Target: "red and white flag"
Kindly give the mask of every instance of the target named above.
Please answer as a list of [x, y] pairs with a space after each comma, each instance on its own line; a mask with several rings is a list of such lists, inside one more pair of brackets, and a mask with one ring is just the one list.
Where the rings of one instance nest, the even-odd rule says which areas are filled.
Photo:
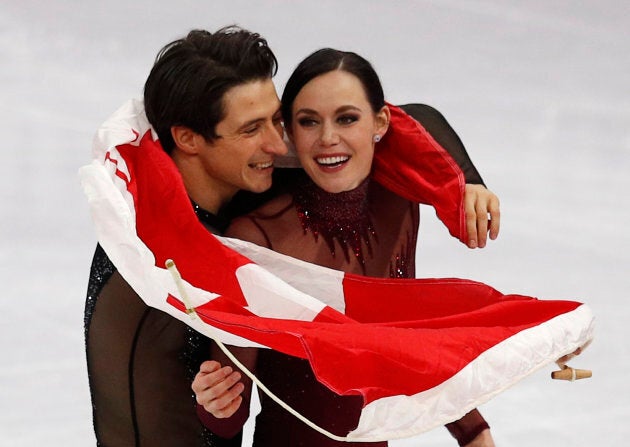
[[[369, 278], [320, 267], [238, 240], [217, 237], [209, 233], [197, 219], [176, 166], [160, 146], [146, 118], [141, 101], [130, 101], [105, 122], [95, 137], [93, 163], [80, 169], [80, 178], [89, 203], [99, 242], [120, 273], [148, 305], [165, 311], [208, 336], [228, 344], [271, 348], [309, 361], [318, 380], [340, 395], [363, 395], [364, 405], [358, 427], [347, 435], [346, 440], [375, 441], [409, 437], [457, 419], [530, 374], [591, 341], [594, 319], [588, 306], [574, 301], [541, 300], [519, 295], [505, 295], [484, 284], [462, 279], [393, 280]], [[466, 240], [461, 200], [464, 186], [462, 174], [442, 148], [414, 121], [395, 108], [393, 115], [400, 133], [392, 132], [376, 154], [374, 178], [410, 199], [432, 204], [453, 235]], [[168, 258], [174, 260], [182, 276], [186, 295], [198, 318], [191, 318], [186, 312], [183, 299], [169, 271], [163, 266]]]

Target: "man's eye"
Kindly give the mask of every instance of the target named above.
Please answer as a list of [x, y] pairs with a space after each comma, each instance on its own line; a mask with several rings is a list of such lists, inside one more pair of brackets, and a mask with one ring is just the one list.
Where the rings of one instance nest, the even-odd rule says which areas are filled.
[[359, 117], [355, 115], [342, 115], [337, 118], [337, 122], [340, 124], [345, 125], [351, 124], [359, 120]]
[[243, 132], [244, 133], [248, 135], [252, 135], [256, 133], [260, 129], [260, 125], [256, 125], [244, 129]]

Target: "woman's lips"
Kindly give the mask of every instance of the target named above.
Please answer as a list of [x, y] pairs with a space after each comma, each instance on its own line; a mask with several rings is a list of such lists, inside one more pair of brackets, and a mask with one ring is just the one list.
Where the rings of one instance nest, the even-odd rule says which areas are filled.
[[332, 169], [337, 168], [341, 166], [349, 161], [351, 157], [349, 155], [341, 154], [339, 155], [328, 155], [315, 157], [314, 160], [317, 164], [319, 166], [323, 168]]

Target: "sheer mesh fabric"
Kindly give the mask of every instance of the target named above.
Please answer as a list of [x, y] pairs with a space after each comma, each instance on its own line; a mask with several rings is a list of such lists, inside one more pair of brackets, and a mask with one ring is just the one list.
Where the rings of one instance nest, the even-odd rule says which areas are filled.
[[181, 446], [241, 446], [241, 433], [231, 440], [225, 440], [211, 433], [197, 418], [195, 398], [190, 386], [201, 362], [210, 356], [210, 342], [181, 322], [161, 311], [148, 307], [122, 278], [99, 245], [94, 256], [88, 289], [85, 318], [86, 349], [88, 370], [92, 399], [94, 427], [98, 446], [172, 447]]
[[408, 104], [399, 106], [409, 115], [418, 121], [431, 135], [451, 156], [458, 165], [464, 174], [467, 183], [472, 184], [480, 184], [485, 185], [480, 174], [473, 164], [461, 140], [445, 118], [441, 113], [432, 107], [424, 104]]

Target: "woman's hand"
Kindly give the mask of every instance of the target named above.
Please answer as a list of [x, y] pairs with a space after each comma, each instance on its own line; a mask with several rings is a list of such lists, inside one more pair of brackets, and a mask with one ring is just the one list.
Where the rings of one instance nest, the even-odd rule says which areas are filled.
[[195, 377], [191, 387], [195, 393], [197, 402], [204, 407], [205, 410], [217, 418], [230, 418], [239, 408], [243, 399], [241, 395], [244, 389], [244, 385], [241, 381], [241, 373], [233, 370], [230, 366], [221, 367], [220, 363], [216, 361], [205, 361], [200, 365], [200, 370]]
[[468, 247], [472, 249], [485, 247], [488, 233], [491, 240], [495, 239], [499, 236], [500, 220], [500, 206], [498, 197], [484, 186], [476, 184], [466, 184], [464, 200], [468, 238]]

